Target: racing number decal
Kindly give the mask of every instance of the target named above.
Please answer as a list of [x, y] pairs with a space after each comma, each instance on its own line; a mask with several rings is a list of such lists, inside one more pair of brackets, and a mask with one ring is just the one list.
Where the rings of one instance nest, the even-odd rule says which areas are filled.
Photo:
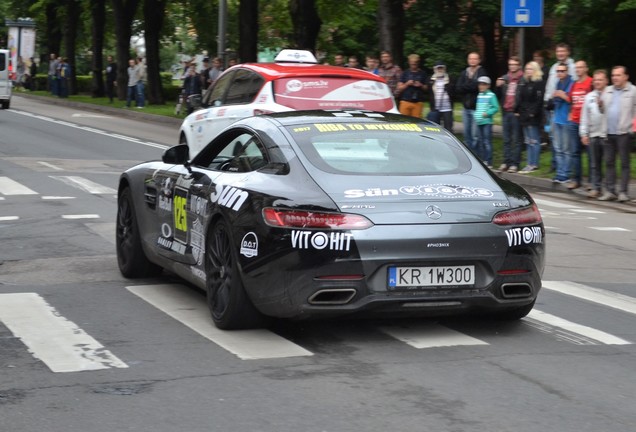
[[187, 205], [187, 197], [188, 191], [184, 189], [177, 187], [174, 193], [173, 203], [174, 212], [173, 210], [174, 224], [174, 239], [182, 243], [187, 243], [187, 234], [188, 228], [186, 207]]

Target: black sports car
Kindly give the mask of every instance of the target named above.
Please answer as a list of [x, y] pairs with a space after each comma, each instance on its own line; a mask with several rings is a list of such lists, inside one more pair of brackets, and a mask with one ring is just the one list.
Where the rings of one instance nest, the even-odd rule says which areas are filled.
[[545, 252], [545, 233], [540, 213], [529, 194], [522, 187], [494, 175], [450, 133], [431, 122], [394, 114], [353, 111], [307, 111], [264, 115], [242, 119], [226, 129], [190, 161], [184, 144], [166, 150], [162, 162], [146, 162], [121, 174], [118, 195], [117, 238], [118, 264], [124, 277], [150, 277], [165, 268], [205, 290], [214, 323], [224, 329], [260, 326], [267, 317], [302, 318], [368, 312], [380, 314], [447, 314], [475, 311], [508, 319], [520, 319], [532, 309], [541, 286]]

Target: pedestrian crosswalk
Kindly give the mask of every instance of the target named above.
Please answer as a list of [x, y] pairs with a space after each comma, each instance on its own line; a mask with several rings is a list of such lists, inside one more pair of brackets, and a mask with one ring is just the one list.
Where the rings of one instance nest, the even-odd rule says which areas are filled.
[[[461, 349], [465, 347], [484, 350], [500, 348], [510, 341], [530, 338], [528, 330], [536, 336], [561, 343], [583, 346], [623, 346], [635, 344], [634, 338], [613, 334], [610, 329], [593, 327], [585, 322], [586, 316], [572, 320], [535, 308], [520, 324], [512, 325], [505, 331], [517, 337], [511, 338], [498, 337], [502, 323], [482, 323], [476, 327], [453, 323], [453, 320], [408, 320], [356, 321], [361, 331], [371, 335], [369, 344], [377, 346], [377, 335], [384, 335], [384, 344], [401, 343], [420, 352], [439, 349]], [[64, 317], [36, 293], [0, 293], [0, 323], [7, 327], [14, 337], [20, 339], [32, 355], [43, 362], [53, 372], [75, 372], [105, 369], [127, 368], [126, 359], [122, 359], [74, 323]], [[204, 296], [178, 283], [135, 285], [125, 287], [130, 295], [148, 305], [154, 307], [173, 319], [175, 324], [201, 336], [208, 342], [244, 361], [275, 360], [326, 355], [324, 345], [318, 353], [313, 350], [315, 334], [307, 344], [297, 335], [291, 337], [274, 329], [231, 331], [218, 330], [211, 321]], [[632, 320], [636, 314], [636, 298], [597, 288], [567, 281], [546, 281], [543, 286], [547, 292], [602, 307], [602, 314], [610, 313], [601, 321], [611, 328], [617, 310]], [[347, 332], [337, 335], [324, 335], [326, 343], [347, 343]], [[339, 328], [326, 326], [326, 333], [339, 332]]]
[[[6, 176], [0, 176], [0, 200], [8, 204], [15, 202], [23, 197], [27, 197], [44, 202], [76, 200], [80, 195], [116, 198], [117, 193], [116, 189], [99, 183], [85, 177], [72, 175], [48, 175], [46, 179], [36, 178], [31, 179], [27, 182], [19, 181]], [[90, 213], [80, 213], [76, 214], [59, 214], [62, 219], [95, 219], [100, 218], [100, 214]], [[8, 222], [21, 220], [22, 216], [15, 214], [8, 214], [9, 209], [0, 209], [0, 221]], [[53, 190], [59, 194], [53, 195], [49, 193]], [[43, 187], [45, 191], [40, 191]]]

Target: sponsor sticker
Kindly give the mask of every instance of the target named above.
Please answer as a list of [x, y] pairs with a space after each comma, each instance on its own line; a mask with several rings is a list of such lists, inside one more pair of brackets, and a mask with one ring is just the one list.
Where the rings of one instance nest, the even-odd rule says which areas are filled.
[[252, 232], [248, 232], [243, 238], [241, 242], [240, 250], [240, 254], [250, 258], [254, 257], [258, 255], [258, 241], [257, 236]]
[[439, 197], [448, 198], [471, 198], [475, 197], [482, 198], [488, 198], [494, 196], [493, 191], [483, 188], [474, 188], [456, 185], [446, 185], [435, 184], [431, 185], [414, 185], [402, 186], [397, 189], [383, 189], [379, 188], [357, 189], [344, 190], [344, 198], [355, 198], [374, 197], [398, 195]]
[[351, 241], [353, 236], [351, 233], [333, 232], [328, 233], [311, 231], [303, 231], [293, 230], [291, 233], [291, 240], [292, 248], [299, 249], [332, 250], [333, 251], [350, 251]]
[[216, 183], [215, 188], [215, 192], [211, 193], [210, 197], [210, 201], [219, 205], [230, 208], [236, 211], [238, 211], [248, 197], [248, 193], [240, 189], [230, 186], [224, 186]]
[[532, 244], [539, 244], [543, 243], [543, 234], [541, 228], [537, 226], [535, 227], [513, 228], [505, 231], [508, 242], [509, 247], [522, 246]]
[[202, 265], [205, 253], [205, 242], [204, 229], [203, 225], [198, 217], [197, 217], [192, 224], [190, 232], [190, 243], [193, 257], [198, 265]]
[[[375, 131], [395, 131], [418, 132], [423, 132], [425, 129], [414, 123], [318, 123], [313, 125], [318, 132], [358, 131], [366, 131], [370, 130]], [[426, 130], [431, 127], [425, 127]], [[430, 128], [433, 129], [440, 129], [436, 128]]]

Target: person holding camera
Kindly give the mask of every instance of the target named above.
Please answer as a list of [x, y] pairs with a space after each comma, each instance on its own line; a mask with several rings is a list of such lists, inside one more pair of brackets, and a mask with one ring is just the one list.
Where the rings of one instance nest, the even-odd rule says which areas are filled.
[[399, 82], [397, 86], [397, 91], [400, 99], [399, 106], [399, 110], [401, 114], [415, 117], [422, 118], [422, 114], [425, 97], [425, 91], [427, 88], [427, 78], [426, 73], [419, 68], [420, 56], [416, 54], [410, 54], [408, 58], [409, 69], [405, 70], [402, 74]]

